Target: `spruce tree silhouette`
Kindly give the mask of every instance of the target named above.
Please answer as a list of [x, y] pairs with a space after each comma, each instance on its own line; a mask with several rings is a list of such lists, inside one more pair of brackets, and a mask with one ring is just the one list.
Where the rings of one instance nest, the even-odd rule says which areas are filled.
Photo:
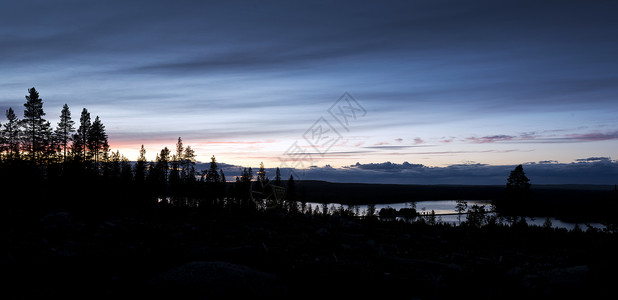
[[276, 169], [275, 179], [274, 180], [274, 184], [278, 186], [281, 186], [281, 176], [280, 169], [278, 166]]
[[504, 197], [494, 200], [494, 204], [497, 209], [508, 215], [515, 215], [524, 214], [530, 205], [530, 180], [526, 175], [521, 164], [511, 171], [509, 176], [507, 179], [506, 187]]
[[24, 138], [23, 146], [25, 151], [29, 152], [30, 160], [34, 163], [40, 163], [43, 155], [47, 155], [52, 143], [52, 132], [50, 123], [44, 119], [45, 113], [43, 109], [43, 102], [35, 88], [28, 89], [29, 95], [26, 96], [26, 102], [24, 105], [23, 134]]
[[64, 105], [61, 111], [60, 120], [57, 125], [55, 132], [55, 137], [57, 140], [62, 151], [63, 158], [63, 162], [67, 162], [67, 153], [69, 145], [73, 132], [75, 132], [74, 123], [71, 117], [71, 113], [67, 104]]
[[7, 123], [5, 123], [2, 129], [2, 133], [4, 144], [5, 146], [3, 150], [7, 152], [5, 158], [12, 160], [17, 160], [20, 155], [20, 122], [16, 115], [10, 106], [6, 113]]
[[146, 171], [147, 163], [146, 154], [146, 150], [143, 144], [142, 144], [140, 149], [138, 158], [134, 166], [134, 178], [137, 184], [143, 184], [146, 177], [147, 169]]
[[109, 150], [108, 137], [105, 130], [105, 127], [98, 116], [96, 116], [94, 121], [90, 127], [88, 132], [87, 145], [89, 149], [94, 160], [95, 168], [97, 168], [100, 161], [105, 158]]
[[84, 162], [88, 159], [88, 150], [87, 146], [88, 140], [88, 135], [92, 124], [91, 121], [90, 114], [86, 108], [83, 108], [80, 117], [80, 125], [77, 130], [77, 133], [73, 136], [72, 151], [73, 153], [78, 160]]
[[528, 191], [531, 185], [530, 183], [530, 179], [526, 176], [522, 165], [520, 164], [512, 171], [511, 171], [507, 181], [506, 187], [508, 191], [516, 193], [524, 193]]

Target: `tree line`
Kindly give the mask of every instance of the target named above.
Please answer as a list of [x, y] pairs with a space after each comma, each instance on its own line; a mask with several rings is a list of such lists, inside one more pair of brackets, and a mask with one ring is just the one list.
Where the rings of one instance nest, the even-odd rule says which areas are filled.
[[85, 107], [81, 113], [79, 126], [76, 130], [68, 105], [65, 103], [60, 113], [60, 118], [55, 128], [52, 128], [52, 124], [44, 118], [46, 114], [43, 109], [43, 101], [40, 97], [38, 92], [34, 87], [29, 89], [25, 98], [23, 119], [19, 119], [11, 106], [5, 111], [6, 123], [0, 125], [0, 152], [3, 162], [10, 161], [21, 161], [44, 167], [55, 163], [66, 162], [71, 159], [86, 162], [91, 162], [96, 166], [101, 162], [109, 158], [109, 150], [108, 137], [105, 131], [105, 127], [98, 115], [93, 122], [90, 114]]
[[233, 182], [228, 183], [222, 168], [218, 167], [216, 159], [212, 156], [209, 170], [196, 170], [196, 153], [191, 147], [184, 145], [180, 136], [173, 151], [166, 147], [157, 152], [155, 160], [147, 161], [145, 148], [142, 144], [137, 160], [132, 162], [118, 151], [111, 151], [105, 126], [98, 115], [92, 120], [90, 112], [86, 108], [82, 109], [78, 125], [73, 119], [68, 105], [64, 103], [55, 129], [45, 117], [42, 98], [34, 87], [29, 89], [25, 98], [23, 118], [19, 119], [11, 106], [5, 111], [6, 121], [0, 123], [0, 184], [20, 192], [4, 201], [5, 206], [26, 205], [34, 204], [38, 206], [55, 205], [86, 208], [119, 207], [131, 207], [140, 208], [159, 204], [179, 206], [232, 207], [256, 209], [271, 206], [286, 207], [285, 201], [291, 202], [297, 200], [293, 176], [285, 182], [285, 194], [278, 193], [284, 185], [278, 167], [275, 180], [271, 182], [266, 175], [262, 163], [255, 179], [251, 168], [244, 168]]

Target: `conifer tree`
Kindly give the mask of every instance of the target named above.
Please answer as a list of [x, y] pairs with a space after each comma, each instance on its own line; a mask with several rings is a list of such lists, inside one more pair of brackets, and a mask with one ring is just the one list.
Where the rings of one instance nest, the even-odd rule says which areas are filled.
[[156, 165], [155, 167], [159, 173], [159, 182], [163, 184], [167, 183], [168, 179], [169, 172], [170, 152], [170, 151], [167, 147], [163, 147], [165, 148], [161, 150], [156, 159]]
[[220, 198], [224, 200], [227, 195], [226, 188], [227, 190], [226, 181], [225, 175], [222, 168], [221, 170], [220, 168], [220, 173], [219, 175], [220, 179], [219, 190]]
[[287, 184], [287, 197], [286, 197], [288, 201], [296, 201], [297, 196], [296, 193], [296, 183], [292, 173], [291, 175], [290, 173], [290, 177]]
[[99, 116], [95, 116], [95, 120], [89, 128], [87, 142], [87, 146], [94, 160], [95, 166], [105, 157], [109, 150], [108, 137], [105, 131], [105, 127], [100, 120]]
[[1, 159], [4, 154], [4, 153], [6, 150], [5, 140], [3, 131], [1, 130], [3, 127], [1, 121], [0, 123], [0, 161], [1, 163]]
[[176, 156], [179, 158], [177, 159], [182, 159], [184, 151], [184, 148], [183, 143], [181, 137], [179, 137], [177, 141], [176, 148]]
[[210, 167], [208, 171], [207, 172], [206, 178], [206, 182], [211, 183], [216, 183], [220, 182], [220, 181], [216, 160], [213, 154], [211, 160]]
[[120, 179], [121, 173], [121, 155], [118, 149], [116, 152], [112, 152], [110, 156], [109, 161], [105, 163], [105, 165], [104, 176], [109, 179], [116, 180]]
[[526, 176], [522, 165], [520, 164], [511, 172], [508, 178], [506, 187], [508, 191], [516, 192], [517, 194], [527, 192], [530, 187], [530, 182], [529, 184], [530, 179]]
[[181, 173], [180, 175], [181, 170], [181, 166], [183, 159], [184, 149], [181, 137], [179, 137], [176, 146], [176, 154], [172, 155], [171, 164], [171, 169], [169, 179], [170, 183], [174, 185], [180, 183]]
[[134, 180], [134, 174], [133, 174], [131, 165], [128, 159], [123, 154], [121, 157], [121, 181], [124, 183], [128, 183]]
[[63, 152], [63, 161], [66, 162], [67, 154], [68, 144], [71, 140], [72, 134], [75, 130], [74, 125], [75, 122], [71, 119], [71, 113], [67, 104], [64, 105], [61, 111], [60, 120], [57, 125], [56, 131], [55, 132], [55, 136], [58, 141], [58, 143], [61, 148]]
[[72, 152], [78, 157], [84, 160], [88, 159], [87, 151], [88, 135], [89, 134], [91, 125], [92, 125], [90, 115], [86, 108], [83, 108], [80, 117], [80, 125], [76, 133], [73, 138], [72, 148]]
[[275, 177], [274, 184], [278, 186], [281, 186], [281, 176], [279, 167], [276, 168], [276, 173]]
[[263, 162], [260, 163], [260, 168], [258, 171], [257, 176], [257, 180], [259, 184], [258, 186], [262, 187], [267, 185], [269, 180], [266, 174]]
[[226, 183], [226, 180], [225, 175], [222, 168], [221, 170], [220, 168], [220, 180], [222, 183]]
[[20, 133], [21, 135], [20, 126], [20, 122], [14, 112], [12, 108], [9, 108], [6, 112], [7, 123], [4, 124], [2, 130], [2, 134], [4, 138], [5, 147], [7, 158], [18, 159], [20, 154], [19, 150], [20, 148]]
[[195, 153], [191, 146], [187, 146], [184, 150], [183, 158], [182, 171], [181, 177], [183, 181], [188, 182], [194, 182], [196, 179], [196, 173], [195, 169], [196, 157]]
[[26, 103], [24, 103], [24, 114], [23, 125], [24, 129], [23, 133], [24, 141], [23, 146], [25, 151], [29, 153], [31, 161], [37, 163], [41, 160], [43, 155], [46, 155], [51, 145], [52, 134], [50, 123], [43, 118], [45, 115], [43, 108], [43, 102], [35, 88], [28, 89], [29, 95], [26, 96]]
[[146, 173], [147, 161], [145, 156], [146, 154], [146, 149], [145, 149], [143, 144], [142, 144], [140, 149], [138, 158], [134, 168], [134, 172], [135, 180], [138, 183], [143, 183], [146, 177]]

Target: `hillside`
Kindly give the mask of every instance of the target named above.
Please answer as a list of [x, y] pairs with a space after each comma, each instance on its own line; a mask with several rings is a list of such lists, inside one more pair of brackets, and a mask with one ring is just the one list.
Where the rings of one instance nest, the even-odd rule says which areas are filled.
[[[505, 189], [504, 185], [428, 185], [384, 184], [350, 183], [337, 183], [322, 181], [299, 181], [297, 185], [300, 192], [305, 191], [305, 200], [312, 202], [332, 202], [346, 204], [389, 203], [407, 202], [427, 200], [454, 200], [458, 199], [469, 200], [491, 200], [501, 197]], [[536, 185], [532, 184], [531, 193], [533, 199], [547, 201], [570, 201], [577, 200], [596, 201], [605, 200], [614, 196], [614, 186], [606, 185]]]

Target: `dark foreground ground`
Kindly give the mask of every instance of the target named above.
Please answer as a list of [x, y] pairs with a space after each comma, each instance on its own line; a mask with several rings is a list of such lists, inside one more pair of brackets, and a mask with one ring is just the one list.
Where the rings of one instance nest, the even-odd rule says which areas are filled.
[[571, 232], [522, 227], [457, 228], [354, 219], [334, 216], [322, 217], [292, 216], [276, 213], [213, 212], [165, 208], [146, 212], [117, 215], [97, 213], [41, 212], [9, 212], [4, 220], [3, 256], [0, 262], [2, 276], [0, 296], [5, 299], [215, 299], [245, 297], [260, 299], [372, 298], [377, 299], [468, 299], [531, 299], [614, 298], [617, 280], [618, 254], [618, 235], [594, 232]]

